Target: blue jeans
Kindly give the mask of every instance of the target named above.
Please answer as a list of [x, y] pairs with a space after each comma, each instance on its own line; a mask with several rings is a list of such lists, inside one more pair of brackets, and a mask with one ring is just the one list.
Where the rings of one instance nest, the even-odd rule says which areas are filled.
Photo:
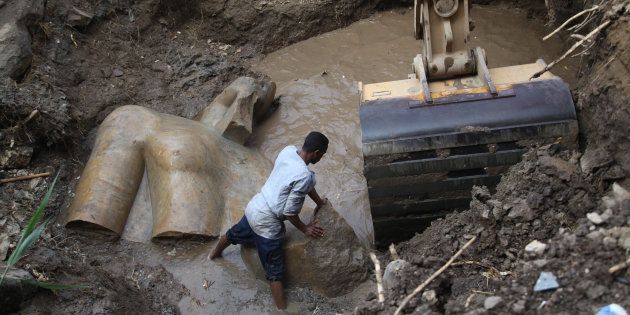
[[231, 244], [239, 244], [251, 246], [255, 246], [266, 275], [266, 279], [270, 281], [282, 281], [284, 272], [284, 260], [282, 246], [282, 239], [273, 240], [257, 235], [251, 228], [245, 216], [243, 216], [240, 221], [226, 232], [226, 237]]

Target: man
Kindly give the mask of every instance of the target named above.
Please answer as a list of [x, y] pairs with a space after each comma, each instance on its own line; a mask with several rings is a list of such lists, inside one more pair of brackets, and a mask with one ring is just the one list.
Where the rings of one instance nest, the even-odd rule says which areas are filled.
[[307, 194], [317, 205], [316, 210], [328, 201], [320, 197], [314, 187], [316, 182], [314, 174], [306, 165], [317, 163], [327, 151], [329, 141], [324, 135], [318, 132], [311, 132], [306, 136], [302, 148], [298, 150], [296, 146], [287, 146], [279, 154], [275, 161], [273, 170], [260, 192], [251, 199], [246, 208], [245, 214], [238, 223], [228, 230], [225, 235], [221, 236], [216, 246], [209, 256], [210, 260], [221, 256], [223, 250], [231, 244], [240, 244], [255, 245], [268, 280], [270, 281], [272, 295], [277, 308], [282, 310], [286, 308], [283, 292], [284, 259], [282, 248], [282, 241], [285, 231], [284, 220], [288, 220], [298, 229], [310, 237], [319, 238], [325, 234], [324, 230], [317, 225], [317, 220], [305, 225], [298, 216]]

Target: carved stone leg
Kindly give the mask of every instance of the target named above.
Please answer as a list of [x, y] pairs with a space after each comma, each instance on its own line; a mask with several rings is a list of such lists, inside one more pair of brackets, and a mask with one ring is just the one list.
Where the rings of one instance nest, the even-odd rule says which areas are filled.
[[136, 106], [124, 106], [112, 112], [100, 127], [94, 148], [80, 180], [76, 188], [76, 195], [70, 207], [67, 221], [69, 225], [97, 225], [112, 231], [120, 235], [125, 225], [130, 208], [133, 202], [144, 172], [144, 159], [142, 155], [142, 149], [147, 128], [155, 123], [158, 119], [152, 111]]

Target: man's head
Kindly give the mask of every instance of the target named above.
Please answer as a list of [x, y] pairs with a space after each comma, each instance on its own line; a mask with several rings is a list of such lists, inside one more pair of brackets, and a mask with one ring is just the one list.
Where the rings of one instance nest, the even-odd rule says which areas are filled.
[[303, 157], [307, 164], [311, 163], [316, 164], [322, 157], [326, 152], [328, 147], [329, 139], [320, 132], [313, 131], [308, 134], [305, 139], [304, 143], [302, 147]]

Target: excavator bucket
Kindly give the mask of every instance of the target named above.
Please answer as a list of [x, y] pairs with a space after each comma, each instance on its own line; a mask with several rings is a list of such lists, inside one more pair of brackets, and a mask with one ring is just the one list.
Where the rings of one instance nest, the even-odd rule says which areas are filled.
[[420, 76], [411, 75], [409, 79], [404, 80], [362, 85], [361, 90], [360, 116], [364, 161], [364, 173], [366, 177], [377, 246], [409, 238], [429, 225], [431, 221], [457, 209], [468, 208], [472, 185], [485, 185], [491, 187], [497, 184], [503, 171], [520, 160], [525, 149], [518, 143], [531, 139], [561, 139], [567, 143], [574, 143], [578, 132], [577, 119], [570, 91], [562, 80], [548, 72], [531, 81], [530, 76], [546, 67], [541, 59], [535, 63], [487, 70], [484, 65], [480, 65], [479, 74], [446, 80], [427, 82]]

